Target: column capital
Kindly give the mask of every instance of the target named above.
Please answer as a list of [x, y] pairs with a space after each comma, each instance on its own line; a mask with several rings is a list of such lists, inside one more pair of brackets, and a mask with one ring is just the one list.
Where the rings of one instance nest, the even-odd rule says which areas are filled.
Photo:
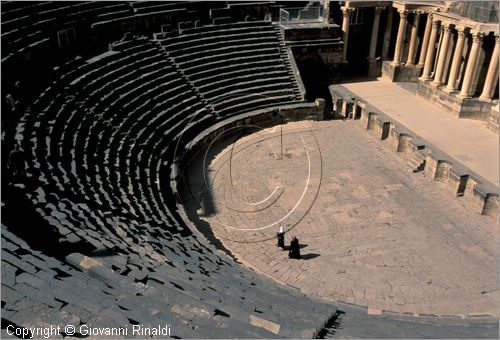
[[398, 13], [400, 14], [401, 19], [406, 19], [409, 12], [408, 10], [404, 9], [398, 9]]
[[414, 14], [414, 25], [415, 25], [419, 22], [421, 15], [421, 11], [415, 11]]
[[470, 34], [471, 34], [474, 43], [479, 43], [484, 39], [485, 35], [485, 33], [481, 31], [479, 31], [471, 30]]
[[384, 10], [387, 7], [383, 6], [378, 6], [374, 7], [375, 14], [380, 14], [380, 12]]
[[440, 25], [440, 21], [438, 20], [433, 20], [432, 23], [432, 28], [434, 29], [438, 29]]
[[461, 26], [457, 25], [456, 27], [455, 25], [455, 28], [459, 37], [461, 37], [465, 36], [466, 32], [467, 29], [469, 29], [465, 26]]
[[344, 7], [341, 7], [343, 17], [346, 17], [350, 15], [350, 14], [353, 10], [353, 8], [352, 7], [348, 7], [342, 6]]
[[499, 35], [495, 35], [497, 36], [494, 36], [495, 42], [497, 44], [499, 44], [500, 40], [500, 36]]
[[413, 13], [415, 17], [420, 17], [424, 12], [420, 10], [415, 10], [411, 12]]
[[443, 23], [441, 26], [442, 29], [445, 34], [450, 34], [452, 30], [452, 27], [453, 25], [449, 23]]

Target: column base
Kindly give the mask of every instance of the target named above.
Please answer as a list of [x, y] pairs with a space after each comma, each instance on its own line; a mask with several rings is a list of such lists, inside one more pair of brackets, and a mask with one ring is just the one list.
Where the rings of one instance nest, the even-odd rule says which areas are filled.
[[433, 81], [431, 84], [431, 86], [435, 87], [436, 88], [440, 87], [444, 85], [443, 83]]
[[455, 96], [458, 98], [463, 99], [468, 99], [473, 97], [471, 95], [461, 94], [463, 93], [459, 93]]
[[451, 89], [447, 87], [443, 89], [443, 91], [450, 94], [452, 93], [456, 93], [459, 91], [456, 89]]
[[491, 102], [492, 100], [492, 98], [491, 97], [481, 96], [480, 95], [479, 100], [484, 101]]

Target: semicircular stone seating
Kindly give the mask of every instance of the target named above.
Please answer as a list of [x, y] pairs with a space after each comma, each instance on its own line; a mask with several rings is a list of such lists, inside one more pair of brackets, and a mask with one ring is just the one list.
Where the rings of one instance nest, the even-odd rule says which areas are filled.
[[[55, 235], [57, 247], [66, 249], [64, 256], [52, 255], [49, 249], [37, 250], [7, 223], [2, 222], [2, 317], [9, 323], [26, 327], [39, 322], [50, 322], [54, 324], [91, 323], [96, 327], [123, 326], [127, 324], [171, 324], [172, 335], [184, 337], [307, 337], [337, 310], [334, 306], [310, 299], [288, 288], [281, 287], [236, 263], [196, 231], [187, 228], [179, 214], [173, 193], [160, 185], [161, 171], [169, 166], [179, 139], [181, 147], [200, 131], [226, 117], [247, 111], [301, 100], [293, 75], [283, 58], [281, 45], [275, 27], [267, 23], [242, 23], [195, 29], [161, 44], [168, 54], [154, 41], [144, 38], [114, 43], [111, 50], [86, 60], [78, 57], [56, 68], [57, 77], [29, 106], [16, 128], [16, 138], [27, 154], [29, 186], [22, 194], [46, 227], [43, 232]], [[233, 93], [232, 97], [224, 99], [224, 93]]]
[[161, 38], [157, 38], [157, 42], [167, 51], [167, 55], [172, 58], [200, 94], [213, 109], [222, 115], [241, 113], [257, 109], [270, 107], [302, 100], [296, 80], [291, 70], [290, 65], [278, 27], [269, 22], [256, 21], [254, 22], [234, 23], [206, 26], [184, 30], [180, 35]]
[[129, 16], [135, 14], [132, 8], [128, 3], [122, 2], [78, 1], [67, 2], [51, 1], [23, 2], [19, 1], [6, 1], [2, 3], [2, 21], [1, 25], [2, 31], [1, 37], [2, 41], [2, 61], [20, 52], [21, 53], [38, 47], [45, 48], [50, 48], [50, 39], [56, 34], [50, 34], [59, 28], [63, 29], [65, 25], [73, 26], [75, 22], [86, 20], [98, 22], [108, 20]]

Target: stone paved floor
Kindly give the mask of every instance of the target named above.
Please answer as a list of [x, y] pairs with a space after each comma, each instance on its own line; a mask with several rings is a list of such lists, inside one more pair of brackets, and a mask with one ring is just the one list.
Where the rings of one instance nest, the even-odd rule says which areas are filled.
[[497, 186], [499, 185], [499, 135], [486, 128], [485, 122], [468, 119], [458, 119], [436, 105], [410, 92], [395, 84], [381, 78], [376, 80], [356, 82], [341, 84], [346, 88], [382, 111], [446, 153]]
[[[283, 159], [280, 150], [280, 128], [258, 132], [210, 150], [195, 161], [188, 172], [190, 191], [195, 198], [185, 196], [184, 204], [209, 223], [215, 235], [242, 263], [284, 284], [296, 287], [306, 294], [334, 301], [339, 301], [368, 307], [368, 313], [377, 314], [382, 310], [415, 314], [456, 315], [498, 315], [498, 220], [472, 212], [460, 198], [455, 198], [439, 183], [421, 173], [414, 174], [402, 159], [387, 149], [356, 121], [292, 122], [283, 126]], [[276, 247], [275, 235], [280, 225], [285, 225], [287, 245], [294, 234], [300, 239], [302, 260], [289, 260], [286, 252]]]

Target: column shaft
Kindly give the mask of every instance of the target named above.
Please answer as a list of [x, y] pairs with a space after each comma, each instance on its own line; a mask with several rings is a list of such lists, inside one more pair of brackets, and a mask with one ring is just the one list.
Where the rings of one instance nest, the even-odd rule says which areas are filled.
[[432, 26], [432, 28], [427, 49], [423, 73], [421, 79], [424, 80], [430, 80], [430, 74], [432, 70], [433, 63], [435, 52], [435, 45], [436, 43], [439, 26], [439, 21], [433, 21]]
[[465, 42], [465, 32], [463, 27], [458, 30], [458, 35], [457, 44], [455, 50], [451, 67], [450, 74], [446, 90], [449, 92], [454, 92], [457, 88], [457, 81], [459, 73], [462, 60], [462, 56]]
[[471, 88], [473, 79], [477, 66], [477, 62], [482, 41], [484, 37], [484, 33], [480, 32], [473, 32], [473, 42], [467, 65], [461, 90], [460, 96], [465, 98], [471, 96]]
[[348, 43], [349, 27], [350, 13], [351, 9], [347, 7], [343, 7], [342, 9], [343, 13], [342, 27], [343, 37], [344, 46], [343, 47], [343, 52], [342, 59], [343, 57], [343, 62], [347, 62], [347, 49]]
[[373, 24], [372, 29], [371, 39], [369, 53], [369, 57], [370, 59], [374, 59], [376, 54], [376, 51], [378, 36], [380, 17], [380, 13], [383, 8], [384, 7], [375, 7], [375, 12]]
[[390, 39], [391, 35], [393, 18], [393, 12], [392, 7], [389, 7], [388, 10], [386, 29], [384, 33], [384, 38], [382, 50], [382, 56], [383, 60], [386, 60], [388, 56], [388, 52], [390, 43]]
[[422, 43], [422, 46], [419, 59], [418, 66], [422, 67], [424, 64], [430, 37], [432, 26], [432, 15], [428, 13], [426, 24], [424, 35]]
[[421, 13], [417, 11], [414, 15], [414, 22], [411, 31], [411, 37], [409, 49], [408, 56], [406, 64], [409, 65], [413, 65], [414, 63], [416, 49], [416, 45], [418, 34], [419, 22]]
[[445, 68], [445, 63], [447, 58], [449, 45], [449, 41], [451, 32], [451, 27], [447, 24], [443, 26], [443, 38], [441, 42], [441, 46], [438, 58], [437, 63], [436, 73], [434, 79], [434, 84], [439, 85], [443, 84], [443, 72]]
[[394, 56], [393, 65], [400, 65], [404, 39], [407, 21], [407, 12], [405, 11], [398, 11], [400, 14], [400, 21], [398, 30]]
[[499, 48], [499, 36], [495, 37], [496, 42], [490, 61], [482, 93], [479, 99], [486, 100], [491, 100], [493, 96], [498, 78], [498, 70], [499, 64], [498, 66]]
[[329, 24], [330, 18], [330, 0], [324, 0], [323, 9], [323, 23], [328, 24]]

